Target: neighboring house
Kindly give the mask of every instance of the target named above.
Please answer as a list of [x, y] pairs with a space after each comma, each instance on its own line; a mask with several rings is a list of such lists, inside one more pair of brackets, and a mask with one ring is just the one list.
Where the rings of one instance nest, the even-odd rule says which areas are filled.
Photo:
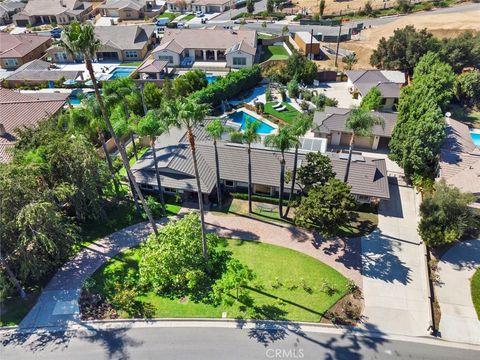
[[458, 121], [449, 118], [447, 119], [446, 136], [442, 145], [439, 166], [439, 177], [446, 180], [447, 184], [454, 186], [465, 192], [472, 192], [477, 198], [476, 206], [480, 208], [480, 148], [474, 145], [468, 126]]
[[[346, 121], [352, 110], [343, 108], [330, 107], [326, 106], [324, 110], [315, 112], [314, 117], [314, 126], [312, 131], [316, 137], [326, 138], [328, 142], [328, 146], [349, 146], [351, 135], [351, 130], [346, 129]], [[372, 129], [372, 137], [355, 136], [355, 148], [366, 148], [374, 150], [381, 149], [387, 149], [390, 141], [392, 132], [396, 122], [397, 117], [397, 113], [381, 112], [374, 111], [373, 114], [380, 117], [384, 120], [384, 125], [375, 125]]]
[[152, 58], [147, 58], [134, 72], [138, 73], [141, 80], [160, 80], [169, 74], [168, 62], [164, 60], [159, 60]]
[[155, 59], [168, 61], [169, 65], [179, 67], [190, 67], [196, 61], [200, 61], [224, 63], [226, 67], [237, 68], [249, 67], [253, 65], [257, 48], [256, 31], [245, 29], [222, 29], [214, 27], [209, 29], [167, 29], [161, 41], [160, 45], [153, 50]]
[[166, 3], [167, 9], [172, 12], [186, 12], [191, 11], [195, 12], [200, 11], [204, 13], [219, 13], [235, 8], [235, 0], [167, 0]]
[[28, 25], [49, 24], [53, 23], [62, 24], [69, 24], [71, 21], [76, 20], [81, 22], [87, 19], [93, 8], [91, 3], [80, 0], [29, 0], [23, 11], [18, 13], [13, 16], [13, 20], [16, 26], [26, 27]]
[[23, 10], [26, 5], [25, 3], [18, 1], [5, 1], [0, 3], [0, 25], [5, 25], [11, 23], [13, 15]]
[[146, 13], [155, 7], [155, 0], [107, 0], [103, 5], [99, 6], [102, 15], [110, 17], [116, 17], [121, 20], [128, 20], [143, 19]]
[[383, 109], [388, 111], [392, 110], [396, 110], [396, 106], [398, 102], [401, 87], [406, 83], [405, 74], [399, 71], [379, 70], [350, 70], [345, 72], [348, 78], [348, 86], [351, 93], [357, 94], [359, 99], [360, 99], [367, 94], [369, 90], [375, 87], [379, 89], [383, 99], [382, 101]]
[[305, 55], [310, 54], [314, 54], [308, 56], [314, 57], [320, 54], [320, 43], [310, 32], [304, 31], [299, 31], [295, 33], [294, 38], [295, 43], [297, 44], [300, 51]]
[[4, 79], [3, 81], [10, 87], [18, 87], [26, 84], [31, 85], [43, 85], [61, 81], [62, 82], [68, 80], [74, 80], [83, 81], [83, 71], [80, 70], [76, 71], [65, 71], [52, 68], [52, 63], [37, 59], [23, 65]]
[[26, 127], [35, 126], [38, 122], [56, 114], [64, 107], [68, 94], [52, 93], [30, 93], [26, 94], [6, 89], [0, 88], [0, 163], [7, 163], [11, 158], [11, 153], [17, 139], [15, 133], [16, 129]]
[[[163, 136], [157, 140], [157, 159], [160, 172], [163, 191], [170, 194], [180, 194], [185, 198], [195, 200], [197, 188], [192, 162], [191, 152], [185, 134], [175, 129], [174, 135]], [[352, 192], [359, 202], [369, 202], [389, 198], [389, 191], [385, 160], [355, 157], [351, 165], [349, 175], [349, 183], [352, 187]], [[218, 146], [220, 173], [221, 180], [226, 190], [231, 191], [247, 191], [248, 174], [247, 169], [248, 159], [247, 150], [244, 145], [228, 143], [220, 141]], [[280, 152], [269, 149], [252, 148], [252, 171], [253, 193], [261, 195], [276, 196], [279, 190], [278, 186], [280, 174]], [[202, 192], [206, 200], [210, 197], [214, 197], [216, 184], [214, 146], [204, 131], [195, 128], [197, 160], [199, 167]], [[136, 180], [144, 190], [151, 191], [158, 190], [152, 154], [150, 150], [132, 167]], [[345, 154], [327, 153], [331, 160], [337, 178], [343, 180], [346, 169], [347, 161]], [[294, 156], [293, 152], [285, 152], [286, 170], [291, 171], [293, 166]], [[301, 153], [298, 160], [299, 164], [304, 160], [305, 154]], [[289, 191], [288, 185], [284, 191]], [[296, 193], [300, 190], [297, 186]]]
[[[153, 46], [157, 40], [155, 33], [155, 26], [150, 24], [144, 24], [140, 25], [110, 26], [98, 26], [94, 29], [96, 37], [100, 42], [101, 46], [97, 51], [95, 57], [96, 61], [134, 61], [143, 60], [148, 52]], [[71, 53], [62, 47], [58, 46], [53, 46], [47, 50], [48, 57], [54, 62], [61, 63], [83, 60], [81, 53], [74, 59]]]
[[42, 57], [50, 45], [52, 41], [50, 37], [33, 35], [31, 34], [20, 34], [14, 35], [2, 32], [0, 32], [0, 67], [9, 70], [13, 70], [32, 60]]

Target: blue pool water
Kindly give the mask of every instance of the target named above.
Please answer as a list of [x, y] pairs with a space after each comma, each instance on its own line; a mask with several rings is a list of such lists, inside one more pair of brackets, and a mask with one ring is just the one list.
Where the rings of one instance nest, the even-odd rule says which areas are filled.
[[215, 81], [216, 79], [217, 81], [218, 76], [212, 75], [207, 74], [206, 77], [206, 78], [208, 82], [208, 84], [209, 84]]
[[480, 132], [475, 132], [471, 131], [470, 133], [473, 141], [476, 146], [479, 147], [480, 147]]
[[253, 122], [260, 122], [260, 125], [258, 129], [257, 128], [257, 133], [262, 134], [269, 134], [275, 130], [275, 128], [260, 120], [242, 111], [238, 111], [228, 116], [234, 122], [242, 125], [240, 129], [240, 130], [244, 130], [244, 129], [246, 125], [246, 120], [248, 119]]
[[110, 74], [110, 75], [108, 78], [108, 80], [112, 80], [124, 77], [127, 77], [137, 68], [133, 67], [116, 67]]
[[68, 102], [72, 105], [80, 105], [81, 101], [81, 99], [78, 99], [80, 98], [74, 96], [70, 96], [68, 99]]

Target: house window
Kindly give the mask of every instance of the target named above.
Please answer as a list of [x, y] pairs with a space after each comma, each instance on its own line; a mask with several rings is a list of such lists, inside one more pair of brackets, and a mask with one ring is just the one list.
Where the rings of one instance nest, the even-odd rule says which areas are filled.
[[234, 181], [229, 180], [225, 180], [225, 186], [228, 187], [234, 187]]
[[233, 65], [240, 66], [245, 66], [246, 64], [246, 58], [242, 57], [233, 57]]
[[381, 105], [385, 105], [386, 103], [386, 98], [382, 98], [381, 103]]
[[4, 60], [5, 66], [9, 67], [13, 66], [17, 66], [18, 64], [17, 59], [10, 58], [9, 60], [8, 58]]
[[129, 12], [125, 12], [126, 17], [129, 18], [131, 17], [131, 13]]
[[166, 193], [170, 193], [175, 194], [177, 192], [176, 189], [167, 187], [164, 187], [164, 192]]
[[138, 56], [138, 55], [137, 51], [131, 51], [127, 50], [126, 52], [125, 50], [125, 57], [128, 58], [137, 58]]
[[60, 52], [58, 53], [54, 53], [54, 59], [57, 61], [62, 62], [67, 60], [67, 54], [64, 52]]
[[173, 56], [170, 56], [162, 55], [157, 58], [160, 60], [168, 61], [169, 64], [173, 64]]
[[148, 184], [140, 184], [140, 187], [147, 190], [152, 190], [154, 189], [152, 185]]
[[369, 196], [361, 195], [357, 195], [356, 197], [358, 202], [363, 203], [370, 203], [370, 198]]

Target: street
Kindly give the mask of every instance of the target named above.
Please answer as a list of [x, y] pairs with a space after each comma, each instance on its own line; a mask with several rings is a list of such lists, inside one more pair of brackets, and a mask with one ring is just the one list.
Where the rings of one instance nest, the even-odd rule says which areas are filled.
[[153, 323], [145, 322], [116, 326], [109, 323], [94, 327], [90, 325], [82, 326], [82, 330], [52, 333], [5, 335], [0, 334], [2, 349], [0, 355], [2, 360], [37, 359], [137, 359], [195, 359], [199, 360], [224, 359], [338, 359], [358, 360], [363, 359], [430, 359], [434, 360], [475, 359], [480, 357], [479, 347], [436, 345], [430, 343], [446, 344], [440, 341], [421, 339], [404, 340], [369, 337], [333, 328], [319, 328], [306, 330], [290, 323], [288, 328], [275, 324], [255, 323], [251, 326], [244, 326], [241, 320], [226, 327], [222, 325], [199, 325], [200, 321], [194, 322], [163, 322], [158, 326]]

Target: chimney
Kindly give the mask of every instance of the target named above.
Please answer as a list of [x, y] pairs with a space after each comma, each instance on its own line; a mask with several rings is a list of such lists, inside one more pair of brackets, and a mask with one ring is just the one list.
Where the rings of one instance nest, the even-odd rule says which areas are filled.
[[6, 135], [6, 131], [5, 127], [1, 122], [0, 125], [0, 136], [2, 136]]

